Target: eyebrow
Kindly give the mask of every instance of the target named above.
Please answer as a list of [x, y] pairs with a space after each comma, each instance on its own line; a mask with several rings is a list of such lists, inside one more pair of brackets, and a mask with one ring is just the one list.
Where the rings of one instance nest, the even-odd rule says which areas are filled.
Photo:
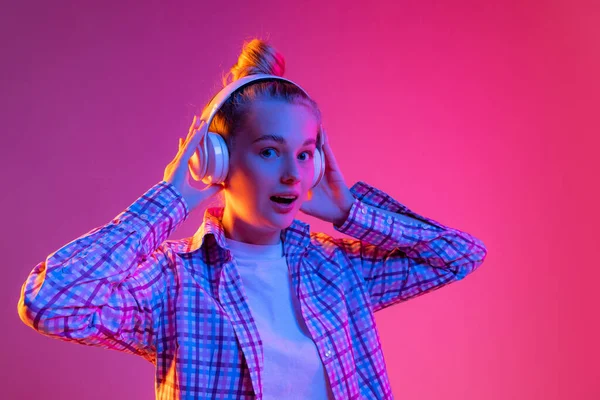
[[[274, 141], [281, 144], [285, 144], [286, 142], [285, 138], [279, 135], [269, 134], [265, 135], [263, 135], [256, 139], [252, 142], [253, 144], [258, 142], [265, 141]], [[308, 139], [303, 143], [303, 147], [304, 146], [311, 144], [315, 144], [316, 146], [316, 140], [314, 139]]]

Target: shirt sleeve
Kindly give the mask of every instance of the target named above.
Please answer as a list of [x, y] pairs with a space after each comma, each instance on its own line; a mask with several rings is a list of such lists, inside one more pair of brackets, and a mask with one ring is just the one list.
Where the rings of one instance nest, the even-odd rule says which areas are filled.
[[487, 255], [487, 249], [482, 241], [471, 235], [415, 213], [382, 191], [360, 181], [350, 189], [355, 198], [346, 221], [339, 227], [334, 225], [333, 229], [357, 239], [337, 239], [338, 245], [342, 247], [346, 255], [362, 274], [370, 295], [373, 311], [377, 311], [392, 305], [438, 289], [450, 283], [462, 279], [480, 266]]
[[18, 307], [19, 316], [24, 323], [44, 335], [66, 341], [117, 350], [141, 356], [151, 361], [155, 352], [155, 323], [162, 307], [162, 295], [170, 266], [168, 249], [162, 243], [190, 215], [187, 205], [179, 192], [169, 183], [161, 181], [151, 188], [124, 211], [106, 225], [95, 228], [49, 255], [32, 270], [22, 286]]

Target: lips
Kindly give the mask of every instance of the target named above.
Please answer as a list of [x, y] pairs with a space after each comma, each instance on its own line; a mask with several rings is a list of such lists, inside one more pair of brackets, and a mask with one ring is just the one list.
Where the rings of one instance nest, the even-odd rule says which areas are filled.
[[281, 192], [273, 195], [270, 197], [279, 197], [298, 198], [299, 196], [300, 195], [296, 192]]
[[279, 204], [288, 205], [292, 204], [298, 197], [298, 193], [294, 192], [282, 192], [275, 194], [270, 197], [271, 200]]
[[271, 203], [274, 208], [278, 213], [285, 214], [292, 212], [296, 207], [295, 206], [295, 202], [296, 200], [291, 198], [287, 200], [283, 198], [275, 196], [271, 198]]
[[284, 204], [292, 204], [297, 198], [298, 197], [284, 196], [271, 196], [270, 199], [275, 202], [277, 203]]

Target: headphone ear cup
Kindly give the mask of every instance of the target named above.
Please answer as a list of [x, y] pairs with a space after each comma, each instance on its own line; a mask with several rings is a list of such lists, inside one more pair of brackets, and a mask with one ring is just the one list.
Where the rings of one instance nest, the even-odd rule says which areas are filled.
[[203, 137], [191, 157], [188, 163], [188, 167], [191, 175], [193, 179], [197, 181], [201, 181], [204, 177], [206, 173], [207, 168], [206, 143], [206, 137]]
[[312, 184], [311, 189], [317, 186], [320, 182], [324, 174], [325, 168], [325, 163], [323, 154], [321, 150], [315, 149], [315, 154], [313, 158], [314, 162], [314, 175]]
[[202, 182], [206, 184], [219, 184], [223, 183], [228, 174], [229, 158], [229, 153], [224, 139], [220, 134], [212, 132], [208, 132], [207, 139], [207, 157], [206, 155], [207, 166], [206, 171], [202, 177]]
[[314, 175], [312, 184], [311, 189], [315, 187], [319, 184], [325, 173], [325, 158], [323, 148], [324, 143], [326, 140], [325, 136], [326, 134], [322, 124], [319, 128], [318, 140], [318, 144], [316, 147], [314, 157]]

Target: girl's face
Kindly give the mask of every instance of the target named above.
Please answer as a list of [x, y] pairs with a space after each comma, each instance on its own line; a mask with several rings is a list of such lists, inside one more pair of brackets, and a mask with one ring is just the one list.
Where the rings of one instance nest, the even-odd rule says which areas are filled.
[[[314, 159], [318, 127], [318, 121], [309, 107], [301, 104], [291, 104], [281, 100], [266, 99], [254, 101], [246, 115], [244, 123], [236, 134], [234, 148], [230, 150], [230, 165], [224, 188], [225, 207], [223, 221], [226, 237], [239, 241], [255, 244], [278, 244], [281, 230], [289, 226], [307, 196], [314, 174]], [[293, 192], [299, 196], [292, 204], [291, 212], [283, 212], [277, 203], [270, 199], [274, 194]]]

